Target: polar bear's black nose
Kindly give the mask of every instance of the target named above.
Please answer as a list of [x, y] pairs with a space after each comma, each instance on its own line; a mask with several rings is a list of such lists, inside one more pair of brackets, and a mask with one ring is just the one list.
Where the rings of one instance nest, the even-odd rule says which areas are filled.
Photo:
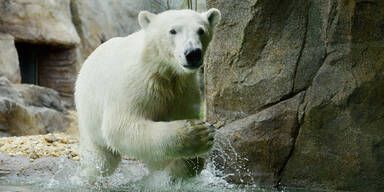
[[199, 49], [191, 49], [184, 52], [188, 64], [185, 67], [193, 69], [200, 67], [202, 63], [202, 53], [201, 49], [197, 48]]

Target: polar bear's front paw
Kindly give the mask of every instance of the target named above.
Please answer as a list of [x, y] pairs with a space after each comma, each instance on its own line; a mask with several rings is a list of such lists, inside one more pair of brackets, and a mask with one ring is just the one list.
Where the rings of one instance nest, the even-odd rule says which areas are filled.
[[179, 130], [178, 135], [180, 139], [180, 143], [181, 150], [180, 152], [187, 157], [196, 156], [207, 152], [211, 149], [214, 142], [215, 127], [204, 122], [199, 120], [185, 120], [183, 125]]

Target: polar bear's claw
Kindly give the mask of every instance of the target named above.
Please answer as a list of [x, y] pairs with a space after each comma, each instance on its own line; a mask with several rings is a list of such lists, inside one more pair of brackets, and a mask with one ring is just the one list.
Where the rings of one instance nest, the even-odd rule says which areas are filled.
[[192, 157], [208, 152], [212, 147], [214, 139], [215, 129], [215, 128], [199, 120], [186, 120], [185, 126], [182, 127], [180, 132], [180, 138], [181, 148], [180, 152], [182, 156], [191, 157]]

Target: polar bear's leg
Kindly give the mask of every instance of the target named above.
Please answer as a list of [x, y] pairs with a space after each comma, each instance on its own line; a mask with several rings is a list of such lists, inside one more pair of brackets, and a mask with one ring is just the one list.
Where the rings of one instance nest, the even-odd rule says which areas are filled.
[[104, 111], [102, 128], [101, 128], [104, 141], [108, 147], [130, 157], [134, 157], [145, 161], [150, 160], [162, 161], [181, 158], [193, 158], [208, 151], [212, 147], [215, 130], [203, 122], [196, 120], [181, 120], [166, 122], [156, 122], [137, 117], [128, 113], [123, 113], [110, 106], [110, 109]]
[[99, 176], [107, 176], [113, 173], [116, 168], [121, 161], [121, 157], [119, 153], [111, 151], [105, 147], [98, 146], [98, 145], [93, 143], [86, 140], [82, 140], [80, 144], [81, 164], [81, 171], [80, 175], [88, 180], [89, 183], [94, 183]]
[[173, 178], [186, 178], [193, 177], [199, 174], [202, 170], [204, 166], [204, 160], [203, 158], [195, 157], [197, 158], [189, 159], [179, 159], [171, 161], [165, 168], [164, 170], [169, 173], [169, 175]]
[[193, 177], [199, 174], [202, 170], [204, 166], [204, 159], [199, 157], [195, 157], [197, 158], [183, 159], [168, 160], [162, 161], [147, 161], [145, 162], [147, 166], [150, 171], [161, 171], [165, 170], [171, 177], [175, 179], [180, 178], [188, 178]]

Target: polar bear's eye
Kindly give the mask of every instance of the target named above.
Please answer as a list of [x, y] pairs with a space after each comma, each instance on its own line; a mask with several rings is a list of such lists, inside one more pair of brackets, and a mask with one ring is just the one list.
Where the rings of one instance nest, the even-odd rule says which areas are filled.
[[175, 29], [171, 29], [169, 32], [170, 34], [175, 35], [177, 33]]
[[198, 32], [197, 30], [198, 35], [202, 35], [206, 32], [201, 28], [199, 28]]

